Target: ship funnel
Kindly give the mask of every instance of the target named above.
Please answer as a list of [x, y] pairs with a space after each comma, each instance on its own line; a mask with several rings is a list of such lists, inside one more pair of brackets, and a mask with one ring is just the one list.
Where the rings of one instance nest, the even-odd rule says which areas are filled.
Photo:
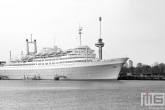
[[29, 55], [29, 50], [28, 39], [26, 39], [26, 43], [27, 49], [27, 55]]
[[[27, 55], [35, 55], [37, 52], [37, 46], [36, 39], [34, 39], [33, 43], [32, 40], [32, 34], [31, 37], [31, 42], [28, 42], [28, 39], [26, 39], [27, 51]], [[29, 43], [35, 44], [34, 45], [34, 52], [29, 52]]]
[[36, 38], [34, 41], [34, 53], [36, 54], [37, 53], [37, 49]]

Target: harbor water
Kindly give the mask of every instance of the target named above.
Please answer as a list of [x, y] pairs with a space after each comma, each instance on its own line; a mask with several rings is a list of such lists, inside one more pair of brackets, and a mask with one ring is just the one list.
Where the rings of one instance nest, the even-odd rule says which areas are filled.
[[164, 81], [134, 80], [122, 80], [116, 81], [112, 80], [108, 81], [64, 81], [58, 80], [60, 81], [48, 80], [0, 80], [0, 110], [141, 110], [148, 110], [151, 108], [147, 107], [141, 106], [141, 93], [165, 93], [165, 86]]

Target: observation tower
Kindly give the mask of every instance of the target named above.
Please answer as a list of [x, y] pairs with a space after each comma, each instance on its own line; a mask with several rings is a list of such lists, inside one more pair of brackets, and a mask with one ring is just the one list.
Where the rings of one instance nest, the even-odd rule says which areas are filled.
[[102, 60], [102, 47], [104, 47], [104, 43], [101, 41], [104, 39], [101, 39], [101, 19], [103, 18], [99, 17], [100, 25], [100, 38], [99, 38], [97, 43], [94, 45], [99, 48], [99, 59]]

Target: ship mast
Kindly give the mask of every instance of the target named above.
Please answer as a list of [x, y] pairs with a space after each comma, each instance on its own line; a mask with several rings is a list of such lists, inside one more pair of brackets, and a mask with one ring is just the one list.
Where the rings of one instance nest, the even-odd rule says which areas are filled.
[[31, 44], [32, 42], [32, 33], [31, 35]]
[[11, 60], [11, 50], [10, 52], [10, 62]]
[[55, 37], [54, 40], [54, 48], [56, 46], [55, 43]]
[[79, 30], [80, 40], [80, 47], [81, 45], [81, 36], [82, 32], [80, 31], [82, 31], [82, 27], [79, 26]]

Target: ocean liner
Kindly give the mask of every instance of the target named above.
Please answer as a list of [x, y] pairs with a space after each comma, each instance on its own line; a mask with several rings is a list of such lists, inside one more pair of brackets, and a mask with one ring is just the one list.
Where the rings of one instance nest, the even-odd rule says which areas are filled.
[[[92, 49], [88, 46], [82, 46], [81, 43], [81, 33], [82, 29], [80, 26], [79, 30], [80, 38], [80, 46], [79, 46], [75, 48], [63, 50], [55, 46], [52, 48], [44, 48], [39, 52], [37, 54], [37, 49], [36, 40], [29, 42], [27, 38], [26, 40], [27, 48], [27, 54], [21, 57], [21, 59], [13, 60], [12, 60], [8, 63], [7, 63], [0, 67], [0, 79], [51, 79], [60, 80], [58, 79], [79, 80], [90, 80], [109, 79], [117, 79], [120, 71], [123, 65], [123, 64], [129, 59], [125, 57], [123, 58], [117, 58], [102, 60], [102, 48], [104, 45], [101, 38], [101, 33], [99, 38], [98, 43], [95, 43], [96, 47], [99, 47], [99, 58], [96, 58], [96, 55]], [[28, 44], [33, 42], [34, 46], [34, 52], [29, 52], [29, 48]], [[101, 24], [101, 17], [100, 19], [100, 26]]]

